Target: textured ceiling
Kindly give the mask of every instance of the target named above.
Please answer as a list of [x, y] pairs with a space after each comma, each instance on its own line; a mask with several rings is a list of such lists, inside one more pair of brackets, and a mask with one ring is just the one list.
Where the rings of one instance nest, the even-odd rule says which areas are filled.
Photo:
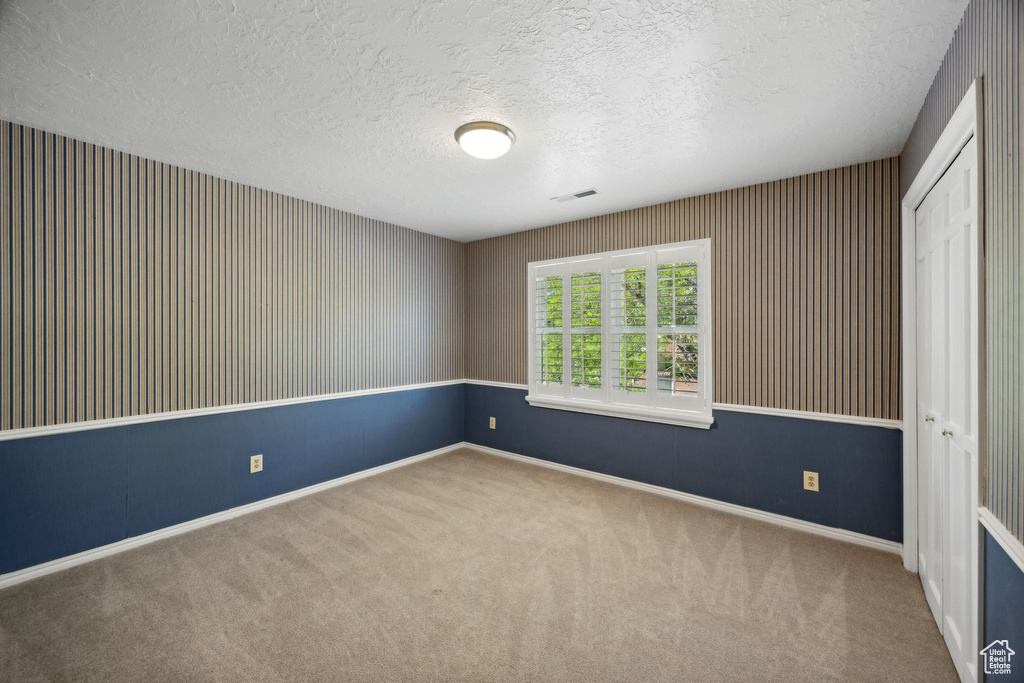
[[[300, 2], [293, 0], [168, 0], [160, 2], [1, 0], [0, 5], [0, 117], [459, 240], [478, 238], [898, 154], [968, 0], [812, 0], [573, 1], [503, 0]], [[519, 138], [509, 154], [495, 161], [479, 161], [461, 152], [452, 136], [458, 124], [486, 118], [508, 124]], [[548, 199], [592, 186], [601, 194], [562, 204]]]

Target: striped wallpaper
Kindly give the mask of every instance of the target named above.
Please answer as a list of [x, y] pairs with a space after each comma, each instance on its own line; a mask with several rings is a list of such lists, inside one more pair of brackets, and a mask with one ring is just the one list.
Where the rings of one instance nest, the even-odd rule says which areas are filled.
[[518, 383], [527, 383], [527, 336], [526, 265], [532, 261], [708, 237], [712, 238], [715, 402], [891, 419], [901, 418], [898, 159], [892, 158], [473, 242], [467, 245], [467, 373], [473, 379]]
[[464, 245], [367, 218], [2, 121], [0, 138], [0, 430], [463, 378]]
[[967, 8], [902, 153], [902, 188], [905, 193], [973, 79], [981, 76], [983, 103], [984, 218], [986, 265], [987, 447], [987, 506], [1020, 542], [1024, 542], [1024, 353], [1024, 204], [1024, 136], [1022, 130], [1024, 103], [1024, 4], [1016, 0], [973, 0]]

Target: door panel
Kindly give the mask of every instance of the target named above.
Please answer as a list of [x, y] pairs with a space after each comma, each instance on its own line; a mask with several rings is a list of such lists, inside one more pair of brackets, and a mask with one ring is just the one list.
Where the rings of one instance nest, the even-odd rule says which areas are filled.
[[919, 308], [924, 310], [925, 324], [919, 328], [923, 352], [923, 370], [918, 376], [924, 380], [918, 393], [922, 408], [919, 455], [921, 491], [919, 497], [925, 504], [920, 517], [919, 543], [921, 556], [919, 569], [927, 600], [937, 624], [941, 624], [943, 619], [944, 583], [945, 566], [943, 557], [946, 535], [944, 520], [946, 513], [947, 473], [946, 442], [941, 432], [945, 408], [948, 323], [944, 302], [947, 289], [947, 244], [941, 239], [947, 220], [947, 205], [941, 193], [927, 198], [919, 211], [924, 227], [919, 233], [920, 267], [926, 280], [924, 288], [919, 291]]
[[962, 680], [977, 680], [978, 617], [977, 604], [978, 409], [980, 302], [980, 267], [977, 200], [977, 148], [972, 138], [916, 211], [918, 372], [919, 572], [928, 602]]
[[942, 520], [945, 513], [946, 471], [945, 444], [938, 427], [938, 417], [936, 421], [927, 423], [918, 441], [926, 446], [923, 455], [927, 460], [927, 474], [921, 481], [924, 488], [921, 493], [926, 501], [925, 516], [921, 518], [922, 524], [919, 534], [923, 560], [919, 569], [929, 606], [937, 623], [941, 623], [943, 611], [943, 580], [944, 568], [943, 555], [945, 536]]
[[[958, 231], [949, 235], [946, 248], [948, 269], [947, 280], [947, 309], [948, 321], [946, 329], [947, 346], [949, 360], [947, 364], [947, 390], [948, 404], [945, 413], [947, 420], [958, 432], [963, 433], [965, 408], [969, 398], [966, 394], [968, 364], [956, 360], [966, 358], [967, 306], [967, 283], [965, 258], [966, 238], [965, 231]], [[952, 194], [959, 195], [959, 191]]]
[[970, 596], [967, 587], [969, 579], [970, 537], [971, 514], [969, 498], [962, 491], [972, 479], [969, 466], [970, 458], [955, 442], [946, 437], [949, 442], [948, 475], [948, 543], [944, 558], [945, 593], [943, 602], [945, 623], [943, 631], [952, 652], [957, 651], [963, 652], [966, 646], [963, 636], [970, 619]]
[[917, 308], [917, 329], [929, 333], [919, 335], [917, 355], [918, 381], [917, 417], [920, 428], [918, 442], [918, 480], [920, 489], [918, 499], [919, 538], [918, 543], [919, 555], [918, 559], [919, 571], [929, 606], [937, 623], [942, 623], [942, 531], [939, 521], [942, 508], [941, 494], [945, 491], [944, 470], [932, 454], [938, 444], [934, 410], [930, 403], [933, 369], [932, 362], [933, 345], [931, 330], [932, 310], [930, 292], [934, 286], [928, 249], [928, 230], [931, 222], [924, 222], [918, 225], [918, 244], [926, 247], [918, 249], [916, 278], [919, 301]]

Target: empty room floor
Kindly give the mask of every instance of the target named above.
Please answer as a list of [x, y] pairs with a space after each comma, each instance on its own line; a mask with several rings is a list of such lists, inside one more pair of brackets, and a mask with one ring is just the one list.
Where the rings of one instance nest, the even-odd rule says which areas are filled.
[[0, 680], [9, 681], [216, 680], [220, 681], [323, 680], [568, 680], [591, 681], [688, 680], [888, 680], [955, 681], [956, 674], [915, 575], [905, 572], [896, 555], [830, 540], [636, 491], [463, 449], [0, 591]]

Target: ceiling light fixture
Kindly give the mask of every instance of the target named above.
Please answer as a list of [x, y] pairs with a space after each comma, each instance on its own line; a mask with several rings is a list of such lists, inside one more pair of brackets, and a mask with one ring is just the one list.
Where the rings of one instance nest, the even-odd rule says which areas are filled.
[[481, 121], [464, 124], [455, 130], [455, 138], [464, 151], [473, 156], [482, 159], [493, 159], [501, 156], [508, 152], [515, 140], [515, 135], [508, 127], [498, 123]]

